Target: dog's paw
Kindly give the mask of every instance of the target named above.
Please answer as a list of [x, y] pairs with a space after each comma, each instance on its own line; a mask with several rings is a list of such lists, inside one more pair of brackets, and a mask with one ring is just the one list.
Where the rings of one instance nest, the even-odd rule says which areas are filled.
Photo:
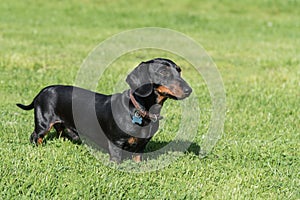
[[121, 159], [121, 158], [114, 157], [110, 157], [110, 162], [112, 162], [116, 164], [120, 164], [122, 160]]

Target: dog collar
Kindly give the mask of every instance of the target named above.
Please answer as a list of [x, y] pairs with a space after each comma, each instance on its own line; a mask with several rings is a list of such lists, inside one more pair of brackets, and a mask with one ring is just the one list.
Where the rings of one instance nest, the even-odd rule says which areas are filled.
[[162, 115], [161, 117], [160, 114], [154, 114], [149, 112], [142, 108], [142, 107], [136, 100], [133, 95], [132, 89], [131, 91], [130, 89], [129, 96], [130, 94], [130, 99], [136, 109], [136, 113], [135, 111], [132, 122], [135, 123], [141, 124], [142, 123], [142, 119], [140, 117], [144, 118], [148, 118], [149, 119], [153, 122], [157, 122], [155, 121], [162, 119]]

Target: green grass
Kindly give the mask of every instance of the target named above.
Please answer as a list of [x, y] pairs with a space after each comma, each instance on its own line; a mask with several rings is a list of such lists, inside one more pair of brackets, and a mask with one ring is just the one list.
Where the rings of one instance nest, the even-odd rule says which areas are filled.
[[[94, 1], [90, 0], [78, 1], [23, 1], [7, 0], [0, 3], [0, 164], [0, 199], [121, 199], [300, 199], [300, 53], [300, 3], [296, 0], [282, 1], [260, 0], [230, 1], [146, 1]], [[18, 102], [29, 103], [42, 87], [52, 84], [73, 84], [79, 68], [83, 60], [96, 45], [108, 37], [125, 30], [148, 26], [154, 26], [170, 28], [186, 34], [193, 38], [204, 47], [215, 62], [223, 78], [227, 97], [227, 110], [224, 134], [210, 155], [204, 159], [199, 159], [196, 148], [201, 142], [201, 137], [208, 129], [210, 113], [210, 97], [204, 82], [182, 58], [165, 52], [153, 50], [144, 50], [125, 55], [112, 64], [102, 77], [97, 88], [98, 92], [111, 93], [119, 89], [114, 87], [127, 72], [141, 61], [160, 56], [169, 57], [183, 66], [184, 75], [192, 85], [199, 100], [201, 116], [200, 126], [192, 148], [168, 167], [154, 172], [136, 173], [125, 172], [109, 167], [98, 160], [82, 145], [76, 145], [61, 139], [50, 140], [43, 147], [35, 148], [30, 144], [28, 139], [33, 127], [33, 113], [20, 110], [14, 104]], [[171, 108], [180, 108], [178, 102], [168, 101], [163, 111], [166, 118], [163, 126], [148, 148], [152, 149], [172, 140], [180, 122], [180, 113]], [[128, 160], [120, 167], [137, 167], [146, 168], [170, 158], [165, 154], [147, 163], [136, 164]], [[103, 159], [107, 159], [107, 154], [102, 154]], [[169, 152], [174, 155], [179, 152]]]

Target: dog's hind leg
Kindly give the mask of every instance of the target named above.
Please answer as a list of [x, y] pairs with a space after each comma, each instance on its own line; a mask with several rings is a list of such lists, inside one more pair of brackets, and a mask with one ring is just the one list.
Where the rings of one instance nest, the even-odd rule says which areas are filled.
[[35, 114], [34, 112], [35, 120], [35, 129], [30, 138], [30, 140], [34, 143], [38, 145], [42, 144], [43, 140], [43, 139], [47, 133], [51, 130], [52, 126], [58, 123], [60, 123], [60, 121], [56, 119], [53, 119], [55, 115], [48, 111], [49, 112], [43, 112], [41, 107], [39, 106], [35, 108]]
[[69, 127], [71, 128], [67, 128], [63, 123], [57, 123], [52, 126], [54, 127], [56, 131], [60, 138], [61, 137], [66, 138], [74, 143], [79, 144], [81, 144], [81, 139], [80, 141], [79, 135], [76, 129]]
[[66, 128], [66, 131], [68, 139], [70, 139], [73, 143], [80, 144], [82, 143], [78, 133], [76, 129], [72, 128]]
[[56, 122], [52, 123], [51, 123], [47, 126], [36, 126], [35, 130], [32, 134], [30, 138], [30, 141], [38, 145], [42, 144], [44, 138], [51, 129], [52, 127], [55, 123]]
[[63, 124], [61, 123], [56, 123], [58, 124], [54, 124], [53, 126], [57, 133], [59, 138], [62, 137], [64, 137], [66, 133], [65, 132], [65, 128]]
[[33, 131], [33, 132], [30, 136], [30, 141], [31, 143], [35, 143], [35, 141], [37, 137], [37, 135], [35, 131]]

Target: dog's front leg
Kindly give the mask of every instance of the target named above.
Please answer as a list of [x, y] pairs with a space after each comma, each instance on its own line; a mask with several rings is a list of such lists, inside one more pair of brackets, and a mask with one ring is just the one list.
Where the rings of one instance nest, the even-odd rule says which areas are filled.
[[116, 162], [117, 163], [121, 163], [122, 159], [122, 149], [118, 147], [110, 141], [108, 141], [108, 146], [110, 157], [110, 161]]
[[132, 155], [132, 160], [136, 162], [137, 163], [141, 162], [142, 160], [142, 155], [140, 153], [136, 153]]

